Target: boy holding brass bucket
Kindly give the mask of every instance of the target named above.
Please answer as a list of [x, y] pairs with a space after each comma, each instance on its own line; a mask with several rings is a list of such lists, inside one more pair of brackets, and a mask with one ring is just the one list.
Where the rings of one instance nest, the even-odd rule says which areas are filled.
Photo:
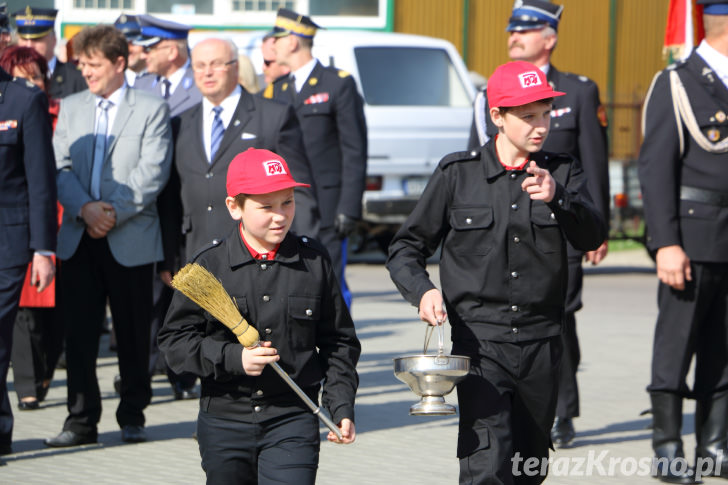
[[[595, 250], [606, 237], [606, 225], [591, 201], [580, 164], [567, 155], [544, 152], [541, 148], [549, 131], [552, 98], [565, 94], [551, 89], [543, 72], [530, 63], [518, 61], [500, 65], [489, 79], [487, 93], [491, 118], [499, 130], [498, 135], [476, 151], [449, 154], [440, 161], [415, 209], [392, 240], [387, 264], [391, 277], [404, 297], [419, 309], [420, 319], [437, 326], [449, 318], [452, 328], [452, 353], [471, 357], [470, 374], [457, 385], [460, 418], [457, 450], [461, 483], [541, 483], [546, 477], [552, 423], [554, 418], [562, 347], [560, 338], [565, 299], [567, 271], [565, 240], [582, 250]], [[426, 272], [426, 260], [442, 244], [440, 264], [441, 293]]]
[[354, 400], [359, 378], [355, 369], [360, 353], [360, 345], [325, 248], [315, 241], [288, 232], [295, 212], [294, 187], [304, 186], [293, 179], [284, 160], [273, 152], [251, 148], [235, 157], [228, 168], [226, 205], [232, 217], [240, 222], [238, 228], [221, 241], [214, 241], [195, 256], [194, 261], [218, 278], [244, 319], [256, 327], [260, 335], [260, 345], [244, 347], [227, 327], [177, 290], [158, 338], [159, 344], [174, 372], [191, 372], [201, 377], [201, 396], [197, 427], [199, 448], [208, 483], [221, 484], [289, 483], [314, 484], [316, 475], [320, 441], [318, 419], [272, 367], [278, 364], [311, 400], [317, 402], [323, 379], [322, 404], [329, 412], [343, 438], [330, 431], [328, 441], [350, 444], [355, 439]]

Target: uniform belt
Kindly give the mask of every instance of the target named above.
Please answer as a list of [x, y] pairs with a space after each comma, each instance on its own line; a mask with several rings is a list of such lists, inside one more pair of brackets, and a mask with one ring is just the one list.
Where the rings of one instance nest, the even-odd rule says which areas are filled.
[[721, 192], [710, 190], [685, 186], [681, 186], [680, 191], [680, 196], [681, 200], [697, 202], [723, 207], [728, 207], [728, 193]]

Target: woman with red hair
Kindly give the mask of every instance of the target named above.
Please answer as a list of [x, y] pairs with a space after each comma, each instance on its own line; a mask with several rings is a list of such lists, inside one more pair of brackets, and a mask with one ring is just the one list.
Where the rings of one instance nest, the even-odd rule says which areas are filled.
[[[13, 365], [14, 385], [19, 401], [19, 410], [36, 410], [47, 394], [56, 364], [62, 350], [63, 330], [55, 316], [55, 280], [39, 294], [30, 283], [30, 267], [29, 267], [21, 296], [20, 305], [13, 331], [13, 344], [11, 354], [11, 360]], [[45, 58], [32, 48], [16, 46], [5, 49], [0, 57], [0, 67], [15, 77], [24, 78], [47, 93], [48, 67]], [[58, 101], [49, 98], [49, 111], [54, 129], [60, 106]], [[61, 219], [62, 209], [59, 203], [58, 208], [59, 225]]]

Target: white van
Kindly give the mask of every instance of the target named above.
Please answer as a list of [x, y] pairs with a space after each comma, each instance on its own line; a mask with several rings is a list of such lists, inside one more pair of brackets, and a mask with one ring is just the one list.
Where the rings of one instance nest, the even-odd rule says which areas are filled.
[[[368, 228], [367, 233], [378, 240], [382, 248], [387, 245], [392, 234], [412, 210], [437, 163], [447, 153], [466, 149], [472, 118], [472, 104], [476, 92], [463, 61], [452, 44], [442, 39], [404, 34], [361, 31], [337, 31], [319, 30], [314, 39], [313, 55], [323, 63], [350, 72], [355, 79], [365, 102], [364, 107], [368, 131], [368, 150], [367, 187], [363, 202], [363, 218]], [[231, 38], [239, 48], [239, 53], [249, 56], [259, 73], [263, 62], [260, 47], [265, 31], [242, 32], [190, 32], [191, 46], [208, 36]]]

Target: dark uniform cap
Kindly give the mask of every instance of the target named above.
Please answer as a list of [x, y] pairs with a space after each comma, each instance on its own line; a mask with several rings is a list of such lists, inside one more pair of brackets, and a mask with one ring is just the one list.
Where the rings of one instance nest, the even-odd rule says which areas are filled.
[[6, 3], [2, 3], [4, 4], [0, 4], [0, 33], [9, 33], [10, 31], [9, 23], [9, 19], [7, 15], [7, 7]]
[[275, 37], [283, 37], [291, 34], [306, 38], [312, 38], [316, 35], [316, 30], [322, 28], [311, 20], [308, 16], [302, 15], [284, 8], [279, 8], [273, 30], [268, 35]]
[[134, 45], [140, 45], [145, 47], [154, 45], [164, 40], [188, 39], [188, 34], [192, 27], [187, 25], [161, 19], [145, 14], [139, 14], [137, 20], [141, 29], [141, 38], [133, 41]]
[[141, 36], [141, 28], [136, 15], [130, 15], [122, 14], [115, 20], [114, 25], [115, 28], [122, 32], [129, 42], [139, 39]]
[[54, 9], [45, 9], [26, 6], [25, 8], [14, 13], [13, 16], [15, 18], [18, 36], [25, 39], [38, 39], [43, 37], [53, 31], [56, 17], [58, 10]]
[[516, 0], [514, 4], [511, 16], [506, 31], [510, 32], [541, 29], [549, 26], [558, 31], [558, 26], [564, 6], [553, 4], [546, 0]]
[[697, 5], [703, 5], [703, 13], [709, 15], [728, 15], [728, 2], [724, 0], [697, 0]]

